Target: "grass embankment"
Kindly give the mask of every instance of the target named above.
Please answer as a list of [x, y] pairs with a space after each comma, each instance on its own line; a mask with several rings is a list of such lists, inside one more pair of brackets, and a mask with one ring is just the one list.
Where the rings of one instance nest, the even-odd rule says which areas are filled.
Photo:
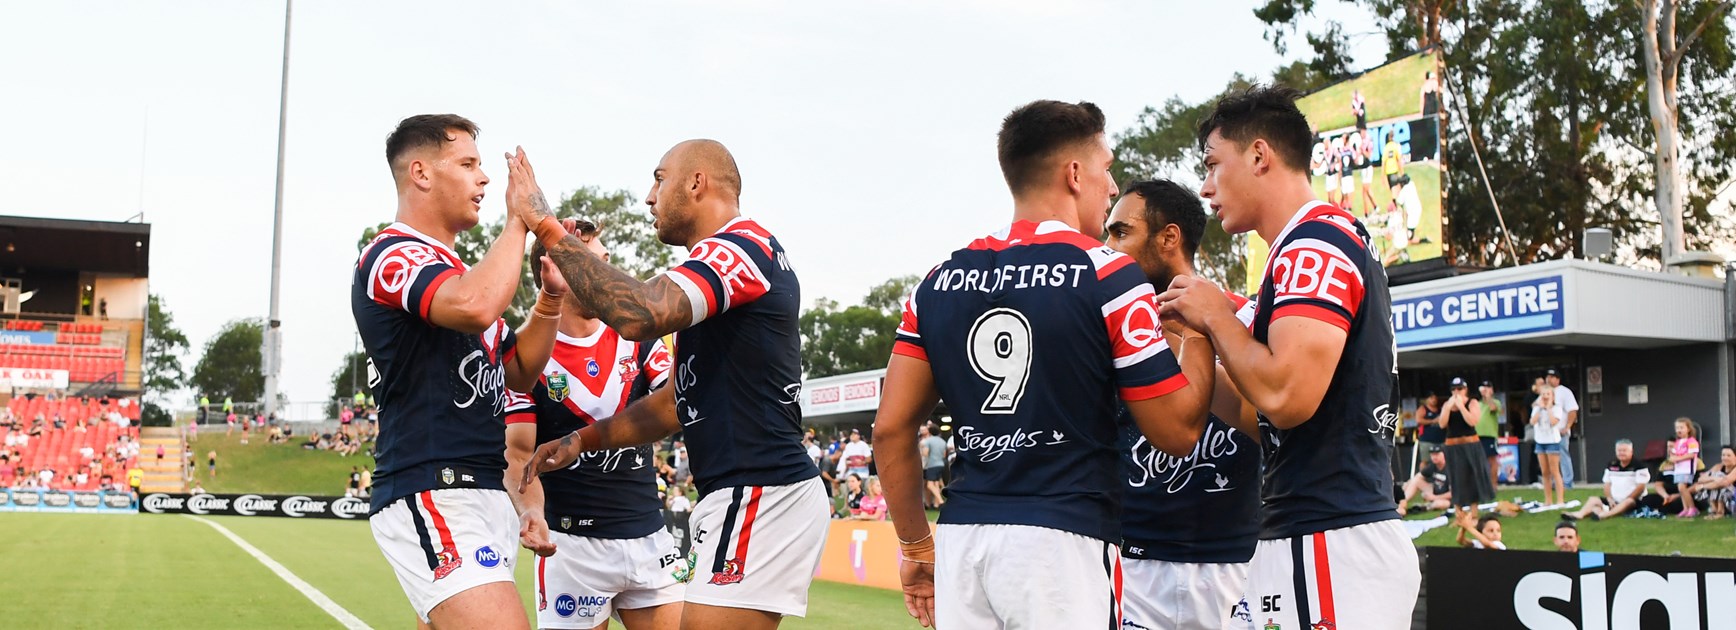
[[[1736, 522], [1729, 518], [1716, 520], [1667, 518], [1662, 520], [1619, 517], [1603, 521], [1582, 520], [1577, 523], [1584, 550], [1637, 555], [1667, 555], [1678, 551], [1685, 556], [1736, 558]], [[1554, 526], [1563, 519], [1560, 511], [1501, 518], [1504, 542], [1510, 549], [1553, 550]], [[1446, 526], [1427, 532], [1414, 542], [1419, 546], [1456, 546], [1456, 527]], [[1542, 500], [1541, 490], [1527, 488], [1501, 489], [1497, 496], [1504, 501]], [[1582, 486], [1568, 491], [1569, 499], [1583, 500], [1601, 494], [1601, 486]], [[1441, 513], [1413, 513], [1408, 519], [1428, 520]]]
[[[371, 469], [375, 463], [364, 449], [347, 458], [331, 451], [306, 450], [300, 447], [306, 436], [297, 435], [289, 444], [268, 444], [265, 436], [255, 431], [249, 438], [249, 445], [240, 444], [241, 434], [226, 435], [205, 428], [193, 442], [189, 453], [195, 457], [198, 467], [195, 478], [208, 492], [227, 493], [343, 495], [352, 466]], [[213, 451], [217, 453], [217, 470], [215, 476], [209, 471], [207, 455]]]

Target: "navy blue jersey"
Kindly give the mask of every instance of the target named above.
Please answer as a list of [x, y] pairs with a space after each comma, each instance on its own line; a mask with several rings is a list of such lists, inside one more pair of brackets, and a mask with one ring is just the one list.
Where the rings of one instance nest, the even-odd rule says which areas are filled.
[[379, 420], [371, 509], [374, 513], [403, 496], [438, 488], [502, 489], [506, 465], [503, 415], [507, 402], [503, 364], [514, 356], [516, 336], [502, 319], [478, 336], [433, 325], [429, 314], [438, 286], [469, 268], [445, 245], [397, 222], [379, 233], [362, 252], [355, 269], [352, 290], [352, 310], [368, 359], [369, 385], [377, 400]]
[[908, 297], [893, 352], [928, 361], [936, 384], [954, 419], [956, 457], [941, 524], [1011, 524], [1046, 527], [1119, 543], [1123, 476], [1115, 454], [1117, 400], [1146, 400], [1177, 390], [1187, 382], [1157, 327], [1155, 293], [1131, 258], [1110, 249], [1055, 220], [1038, 224], [1021, 220], [1002, 232], [974, 241], [931, 272]]
[[[1150, 444], [1123, 406], [1119, 415], [1121, 434], [1118, 448], [1127, 485], [1122, 520], [1122, 557], [1192, 563], [1248, 563], [1255, 550], [1259, 529], [1260, 451], [1254, 439], [1210, 415], [1205, 430], [1193, 450], [1185, 457], [1170, 456]], [[1253, 320], [1253, 302], [1232, 294], [1244, 323]]]
[[676, 334], [674, 385], [677, 411], [690, 452], [692, 473], [701, 495], [723, 488], [793, 484], [819, 475], [818, 470], [802, 445], [800, 399], [801, 369], [799, 329], [800, 287], [782, 246], [769, 232], [751, 220], [739, 217], [690, 249], [689, 260], [663, 274], [685, 291], [693, 307], [692, 326]]
[[[626, 405], [666, 382], [672, 359], [661, 341], [635, 342], [624, 339], [605, 325], [584, 340], [559, 334], [544, 372], [530, 394], [513, 393], [505, 420], [507, 424], [534, 423], [537, 444], [558, 440], [572, 432], [620, 412]], [[545, 519], [553, 530], [592, 538], [631, 539], [650, 535], [664, 525], [657, 489], [655, 455], [649, 444], [640, 446], [583, 453], [570, 467], [542, 475]]]
[[1271, 248], [1251, 328], [1254, 339], [1267, 344], [1272, 321], [1295, 315], [1323, 321], [1345, 330], [1348, 337], [1330, 383], [1313, 417], [1293, 428], [1281, 431], [1260, 415], [1264, 461], [1262, 540], [1282, 539], [1399, 517], [1392, 493], [1393, 478], [1390, 466], [1391, 436], [1397, 425], [1396, 348], [1390, 313], [1390, 297], [1384, 268], [1368, 247], [1369, 234], [1362, 224], [1347, 212], [1322, 202], [1315, 202], [1299, 210]]

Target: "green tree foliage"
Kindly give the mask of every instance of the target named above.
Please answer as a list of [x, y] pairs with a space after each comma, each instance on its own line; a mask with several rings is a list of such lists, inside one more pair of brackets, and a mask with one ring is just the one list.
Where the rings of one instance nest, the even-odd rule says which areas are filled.
[[[1169, 179], [1197, 191], [1203, 157], [1197, 147], [1196, 132], [1198, 122], [1207, 115], [1218, 98], [1233, 91], [1244, 89], [1255, 83], [1253, 79], [1237, 73], [1218, 95], [1194, 103], [1172, 96], [1160, 106], [1145, 108], [1132, 127], [1114, 135], [1116, 162], [1112, 168], [1116, 180], [1123, 185], [1135, 180], [1157, 178]], [[1241, 286], [1245, 236], [1233, 237], [1224, 231], [1218, 218], [1214, 214], [1209, 220], [1196, 260], [1196, 269], [1202, 276], [1227, 286]], [[1332, 78], [1302, 62], [1275, 70], [1269, 82], [1280, 83], [1304, 90], [1311, 90], [1332, 83]]]
[[339, 410], [337, 405], [339, 400], [347, 401], [353, 399], [355, 393], [359, 390], [365, 394], [373, 395], [368, 380], [366, 354], [358, 351], [346, 354], [341, 365], [332, 373], [331, 380], [332, 390], [326, 410], [329, 417], [337, 417]]
[[231, 320], [206, 344], [202, 356], [195, 367], [190, 383], [197, 393], [207, 395], [215, 402], [229, 397], [238, 402], [251, 402], [260, 400], [263, 389], [262, 361], [261, 356], [263, 341], [263, 321], [257, 318]]
[[840, 307], [836, 301], [824, 298], [817, 299], [812, 308], [803, 312], [798, 322], [802, 339], [801, 351], [806, 377], [814, 378], [882, 368], [886, 365], [902, 313], [902, 300], [921, 278], [911, 275], [891, 279], [870, 289], [861, 306]]
[[[1656, 265], [1660, 238], [1652, 159], [1656, 140], [1646, 104], [1644, 57], [1638, 41], [1641, 19], [1636, 3], [1616, 0], [1495, 0], [1473, 3], [1454, 0], [1350, 0], [1344, 3], [1366, 10], [1388, 41], [1388, 61], [1437, 44], [1443, 49], [1449, 120], [1446, 133], [1446, 207], [1452, 245], [1461, 263], [1494, 267], [1583, 254], [1581, 238], [1586, 227], [1608, 227], [1615, 233], [1623, 262]], [[1736, 166], [1728, 157], [1736, 152], [1736, 33], [1725, 2], [1678, 2], [1680, 24], [1706, 25], [1685, 54], [1678, 86], [1686, 196], [1684, 211], [1688, 248], [1702, 249], [1736, 235], [1729, 192]], [[1325, 36], [1336, 24], [1309, 29], [1317, 0], [1267, 0], [1254, 13], [1268, 25], [1267, 38], [1282, 52], [1289, 35], [1306, 33], [1312, 53], [1311, 67], [1328, 68], [1348, 58], [1346, 38]], [[1508, 229], [1503, 235], [1490, 195], [1498, 201]], [[1477, 167], [1473, 141], [1488, 174], [1487, 184]], [[1677, 31], [1677, 45], [1688, 39], [1690, 30]], [[1509, 254], [1503, 237], [1510, 235], [1516, 255]]]
[[182, 389], [187, 378], [181, 357], [189, 350], [189, 341], [183, 332], [174, 324], [173, 315], [168, 310], [160, 296], [151, 293], [148, 302], [147, 329], [144, 349], [142, 386], [145, 394], [142, 419], [151, 425], [168, 424], [169, 413], [162, 406], [170, 396]]

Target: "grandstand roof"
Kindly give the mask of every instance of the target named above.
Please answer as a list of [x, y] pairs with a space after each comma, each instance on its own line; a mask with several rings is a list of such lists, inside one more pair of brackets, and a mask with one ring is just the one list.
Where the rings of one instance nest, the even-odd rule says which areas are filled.
[[122, 274], [134, 277], [148, 277], [148, 268], [151, 225], [146, 223], [98, 221], [32, 217], [0, 216], [0, 269], [20, 267], [50, 269], [66, 269], [88, 272]]

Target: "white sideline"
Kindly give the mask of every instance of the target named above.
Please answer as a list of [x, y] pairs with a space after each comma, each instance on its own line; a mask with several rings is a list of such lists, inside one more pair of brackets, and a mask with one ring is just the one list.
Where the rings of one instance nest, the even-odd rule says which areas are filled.
[[183, 514], [187, 517], [210, 526], [226, 537], [269, 569], [349, 630], [372, 630], [368, 625], [315, 588], [295, 575], [282, 565], [228, 529], [213, 521], [202, 517]]

